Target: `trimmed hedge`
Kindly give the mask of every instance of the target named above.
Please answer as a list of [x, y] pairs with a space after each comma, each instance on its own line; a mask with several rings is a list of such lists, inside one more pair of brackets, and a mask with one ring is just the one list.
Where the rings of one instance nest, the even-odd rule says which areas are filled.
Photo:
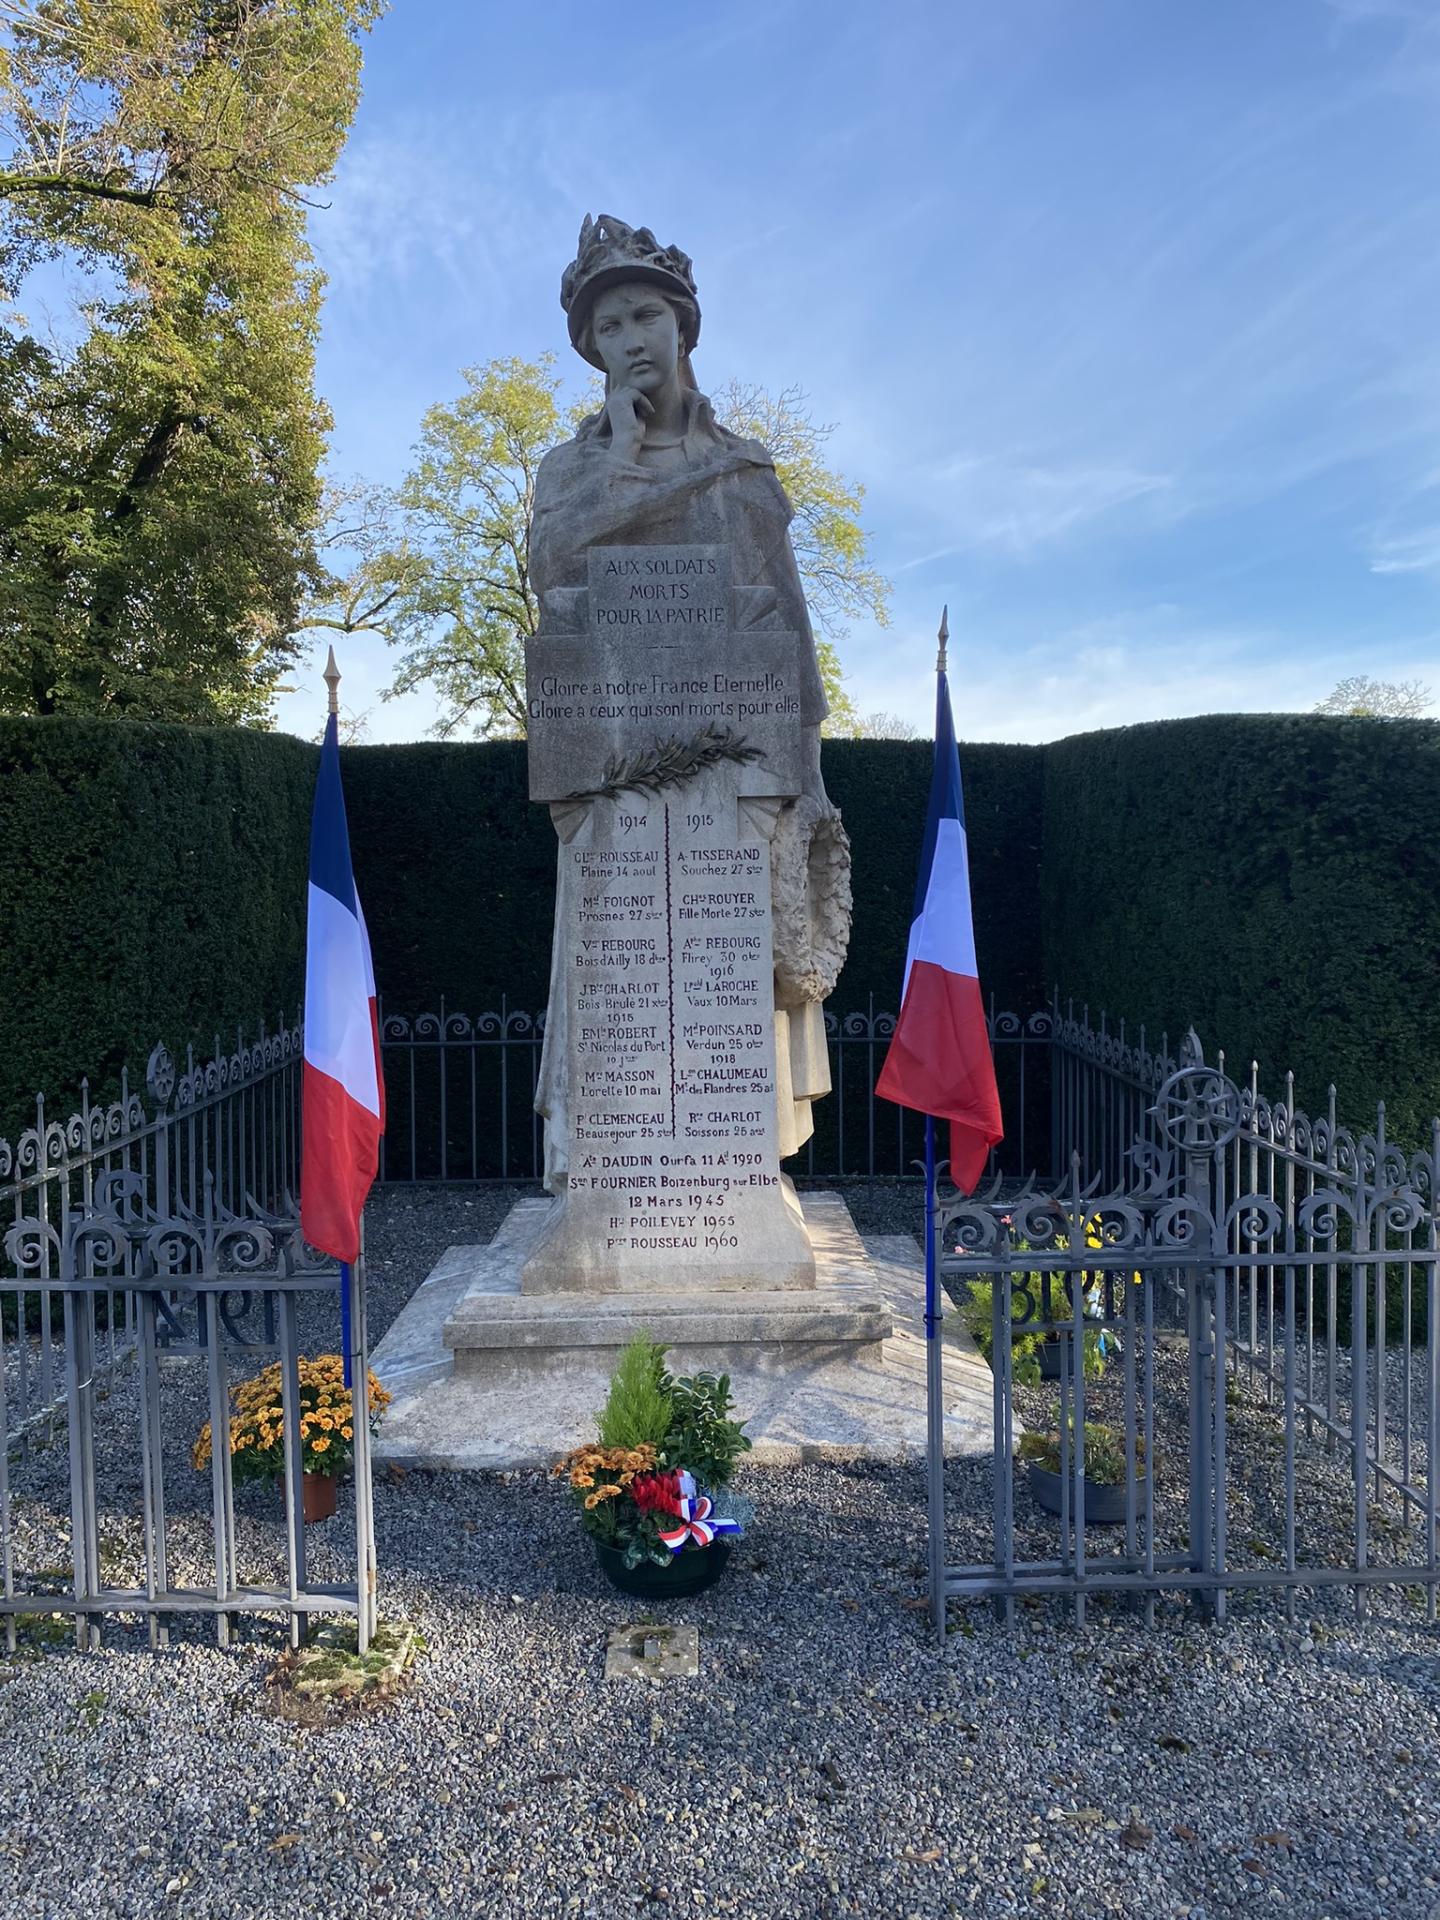
[[[827, 791], [841, 811], [852, 846], [855, 910], [851, 949], [832, 1002], [842, 1012], [865, 1008], [872, 996], [876, 1010], [896, 1011], [914, 902], [916, 868], [923, 836], [933, 757], [931, 742], [840, 741], [823, 743], [823, 770]], [[963, 748], [965, 806], [980, 976], [985, 992], [1003, 1009], [1029, 1014], [1044, 1002], [1045, 992], [1037, 918], [1043, 818], [1043, 748], [979, 743]]]
[[[968, 746], [963, 755], [981, 980], [1000, 1005], [1025, 1014], [1057, 979], [1079, 999], [1177, 1034], [1188, 1021], [1237, 1063], [1257, 1054], [1267, 1090], [1293, 1065], [1304, 1105], [1318, 1108], [1333, 1074], [1342, 1114], [1362, 1122], [1383, 1093], [1394, 1135], [1412, 1137], [1440, 1101], [1440, 725], [1292, 715], [1206, 718], [1115, 730], [1040, 747]], [[0, 1135], [28, 1123], [37, 1086], [66, 1108], [83, 1072], [108, 1093], [123, 1062], [138, 1069], [156, 1037], [208, 1051], [213, 1036], [293, 1009], [301, 992], [306, 848], [316, 748], [283, 735], [68, 719], [0, 719], [0, 868], [8, 901], [0, 953]], [[344, 752], [347, 806], [381, 990], [391, 1011], [483, 1011], [545, 1004], [556, 848], [545, 810], [527, 802], [521, 744], [360, 747]], [[855, 933], [835, 1006], [894, 1008], [903, 961], [931, 761], [927, 742], [827, 742], [826, 786], [843, 811], [854, 849]]]
[[1252, 1056], [1259, 1061], [1261, 1091], [1281, 1098], [1286, 1069], [1295, 1070], [1297, 1103], [1313, 1115], [1322, 1111], [1333, 1078], [1340, 1118], [1361, 1130], [1374, 1124], [1376, 1100], [1385, 1098], [1391, 1138], [1428, 1145], [1428, 1121], [1440, 1108], [1440, 723], [1292, 715], [1237, 715], [1149, 724], [1068, 739], [1045, 749], [1044, 967], [1077, 1000], [1177, 1037], [1193, 1023], [1208, 1051], [1224, 1047], [1231, 1076], [1244, 1080]]
[[[69, 719], [0, 719], [0, 861], [19, 911], [0, 958], [0, 1136], [29, 1123], [37, 1087], [66, 1111], [86, 1072], [98, 1097], [113, 1095], [122, 1064], [138, 1070], [157, 1037], [208, 1054], [215, 1037], [295, 1009], [303, 984], [305, 870], [316, 748], [285, 735]], [[407, 1014], [439, 1010], [541, 1009], [547, 996], [556, 845], [546, 810], [528, 802], [523, 744], [424, 744], [346, 749], [343, 754], [347, 809], [381, 992], [388, 1009]], [[826, 743], [825, 775], [855, 842], [855, 938], [835, 1004], [893, 1009], [901, 976], [930, 771], [930, 747], [923, 742]], [[1037, 749], [984, 746], [967, 751], [967, 796], [984, 975], [1003, 1003], [1029, 1009], [1039, 993], [1034, 930], [1006, 906], [1020, 872], [1024, 898], [1036, 897], [1043, 770]]]
[[[498, 1009], [502, 993], [512, 1009], [540, 1010], [547, 994], [557, 843], [545, 808], [528, 803], [524, 744], [506, 742], [483, 746], [434, 744], [359, 748], [346, 752], [344, 774], [354, 860], [361, 883], [379, 985], [387, 1007], [405, 1015], [447, 1007], [469, 1014]], [[823, 762], [827, 789], [843, 813], [854, 853], [855, 935], [834, 1002], [841, 1008], [894, 1009], [902, 974], [930, 776], [931, 747], [924, 742], [826, 742]], [[1035, 926], [1012, 911], [1016, 884], [1033, 904], [1037, 891], [1043, 788], [1040, 752], [1032, 747], [976, 746], [966, 754], [967, 800], [983, 978], [1002, 1004], [1032, 1010], [1041, 991]]]
[[486, 745], [425, 743], [348, 749], [341, 755], [353, 857], [371, 940], [378, 989], [387, 1010], [408, 1016], [445, 1007], [471, 1015], [498, 1009], [503, 993], [509, 1007], [534, 1012], [547, 999], [557, 842], [546, 809], [528, 802], [524, 743], [503, 742]]
[[35, 1092], [45, 1090], [53, 1117], [64, 1117], [86, 1073], [98, 1098], [114, 1095], [122, 1065], [140, 1073], [157, 1037], [210, 1055], [217, 1032], [233, 1039], [238, 1022], [252, 1038], [257, 1017], [295, 1017], [303, 973], [303, 906], [315, 749], [289, 737], [255, 732], [66, 718], [12, 718], [0, 722], [0, 871], [6, 903], [0, 945], [0, 1135], [33, 1123]]

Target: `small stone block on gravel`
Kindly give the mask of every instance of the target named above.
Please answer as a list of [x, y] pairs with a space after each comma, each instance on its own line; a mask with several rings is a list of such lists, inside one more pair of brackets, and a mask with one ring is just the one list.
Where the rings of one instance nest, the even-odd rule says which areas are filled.
[[605, 1668], [606, 1680], [630, 1677], [664, 1680], [699, 1676], [699, 1637], [697, 1627], [642, 1625], [615, 1628], [608, 1635]]
[[303, 1699], [322, 1699], [388, 1692], [397, 1685], [417, 1651], [415, 1629], [402, 1623], [380, 1623], [365, 1655], [358, 1654], [354, 1624], [341, 1623], [319, 1627], [309, 1642], [296, 1653], [286, 1676], [291, 1692]]

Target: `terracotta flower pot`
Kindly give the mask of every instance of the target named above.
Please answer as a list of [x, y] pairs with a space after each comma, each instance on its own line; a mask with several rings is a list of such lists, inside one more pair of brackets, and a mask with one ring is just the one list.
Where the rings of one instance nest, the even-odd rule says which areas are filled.
[[303, 1475], [302, 1489], [304, 1523], [309, 1525], [332, 1517], [336, 1513], [337, 1495], [336, 1480], [334, 1476], [306, 1471]]

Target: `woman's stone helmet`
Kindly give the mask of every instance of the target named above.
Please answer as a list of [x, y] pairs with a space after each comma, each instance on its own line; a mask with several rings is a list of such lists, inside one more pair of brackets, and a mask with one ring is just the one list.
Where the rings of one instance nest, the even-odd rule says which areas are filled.
[[596, 296], [607, 286], [638, 281], [654, 283], [672, 298], [687, 353], [695, 347], [700, 331], [700, 315], [691, 258], [675, 247], [662, 248], [649, 228], [633, 228], [604, 213], [596, 218], [586, 215], [580, 230], [576, 258], [563, 273], [559, 299], [567, 317], [570, 340], [578, 353], [602, 372], [605, 366], [588, 333], [589, 316]]

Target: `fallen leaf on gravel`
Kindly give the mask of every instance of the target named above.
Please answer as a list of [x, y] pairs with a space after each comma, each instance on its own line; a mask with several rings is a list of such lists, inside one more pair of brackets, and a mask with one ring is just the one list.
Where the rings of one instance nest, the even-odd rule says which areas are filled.
[[1287, 1832], [1280, 1830], [1258, 1835], [1255, 1842], [1256, 1846], [1265, 1846], [1290, 1850], [1293, 1844], [1291, 1838]]
[[1161, 1737], [1157, 1743], [1162, 1749], [1179, 1753], [1187, 1753], [1191, 1750], [1188, 1742], [1181, 1737], [1172, 1734], [1168, 1734]]
[[846, 1783], [839, 1767], [833, 1758], [828, 1757], [821, 1762], [820, 1770], [834, 1786], [845, 1789]]
[[1266, 1870], [1262, 1862], [1254, 1858], [1248, 1857], [1241, 1860], [1241, 1866], [1258, 1875], [1264, 1875]]
[[907, 1861], [919, 1863], [932, 1863], [939, 1860], [942, 1856], [942, 1850], [939, 1846], [922, 1850], [905, 1850], [900, 1857]]
[[1177, 1823], [1172, 1827], [1172, 1832], [1175, 1837], [1187, 1843], [1195, 1843], [1198, 1839], [1198, 1835], [1195, 1829], [1183, 1823]]
[[541, 1773], [537, 1777], [537, 1784], [552, 1784], [564, 1782], [569, 1780], [573, 1777], [569, 1772], [552, 1770]]
[[269, 1845], [268, 1850], [272, 1852], [277, 1852], [285, 1850], [297, 1844], [303, 1837], [300, 1832], [287, 1832], [276, 1837]]
[[902, 1609], [918, 1611], [928, 1609], [931, 1603], [929, 1597], [921, 1595], [901, 1601]]
[[628, 1801], [633, 1802], [639, 1798], [638, 1791], [631, 1786], [623, 1783], [616, 1783], [616, 1790]]
[[1105, 1817], [1100, 1809], [1091, 1806], [1072, 1811], [1058, 1810], [1056, 1817], [1073, 1824], [1084, 1827], [1096, 1826], [1102, 1824]]
[[1131, 1817], [1120, 1833], [1121, 1843], [1132, 1850], [1146, 1850], [1154, 1837], [1153, 1829], [1140, 1820], [1136, 1814], [1132, 1813]]

